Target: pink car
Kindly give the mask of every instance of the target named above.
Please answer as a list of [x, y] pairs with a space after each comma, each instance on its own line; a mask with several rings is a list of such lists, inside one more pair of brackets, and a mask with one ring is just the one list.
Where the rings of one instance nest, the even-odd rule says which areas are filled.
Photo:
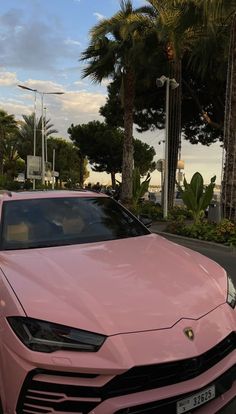
[[45, 192], [2, 194], [0, 202], [1, 217], [0, 290], [0, 389], [1, 409], [4, 414], [173, 414], [191, 413], [202, 414], [220, 413], [222, 408], [231, 404], [236, 395], [236, 291], [232, 280], [219, 265], [199, 254], [150, 233], [148, 229], [118, 203], [106, 196], [90, 192], [51, 191]]

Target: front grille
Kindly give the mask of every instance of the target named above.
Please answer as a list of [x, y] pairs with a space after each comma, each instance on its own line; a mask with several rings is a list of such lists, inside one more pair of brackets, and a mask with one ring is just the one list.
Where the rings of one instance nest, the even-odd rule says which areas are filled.
[[[28, 375], [22, 388], [17, 407], [17, 414], [49, 414], [55, 412], [79, 413], [84, 414], [89, 413], [92, 409], [103, 401], [110, 398], [153, 389], [174, 384], [191, 379], [195, 378], [215, 365], [232, 352], [236, 347], [236, 334], [232, 333], [226, 338], [214, 347], [198, 357], [167, 363], [145, 366], [134, 367], [122, 374], [118, 375], [102, 386], [94, 386], [94, 381], [98, 375], [94, 374], [84, 374], [60, 373], [53, 371], [37, 370], [33, 371]], [[80, 378], [87, 377], [87, 385], [68, 385], [63, 379], [63, 377], [76, 377]], [[58, 381], [50, 382], [50, 374], [59, 379]], [[43, 381], [36, 375], [43, 374], [46, 379]], [[136, 411], [153, 414], [156, 411]]]
[[203, 354], [197, 357], [179, 361], [147, 366], [139, 366], [133, 368], [121, 375], [116, 377], [107, 384], [105, 392], [110, 396], [109, 397], [158, 388], [161, 387], [166, 386], [195, 378], [215, 365], [236, 349], [236, 334], [232, 333], [221, 342], [211, 349]]
[[[184, 394], [180, 395], [177, 397], [172, 398], [154, 402], [127, 408], [116, 411], [114, 414], [155, 414], [159, 413], [172, 414], [176, 414], [176, 409], [177, 401], [187, 398], [195, 393], [193, 391], [192, 393]], [[226, 392], [232, 387], [233, 383], [236, 379], [236, 365], [233, 367], [216, 380], [214, 383], [216, 391], [216, 398], [219, 397]], [[201, 407], [197, 407], [196, 409], [191, 409], [191, 413], [196, 411]], [[208, 386], [203, 388], [203, 390], [213, 384], [210, 384]], [[198, 392], [202, 390], [197, 390]]]

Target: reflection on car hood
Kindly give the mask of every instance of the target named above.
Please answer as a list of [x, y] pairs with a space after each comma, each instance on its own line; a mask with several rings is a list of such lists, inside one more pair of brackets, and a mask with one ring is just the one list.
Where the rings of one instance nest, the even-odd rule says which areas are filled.
[[224, 270], [214, 262], [197, 253], [170, 242], [154, 234], [145, 236], [90, 244], [27, 250], [1, 252], [1, 267], [20, 301], [27, 315], [31, 317], [55, 322], [109, 335], [120, 333], [159, 329], [173, 326], [181, 318], [199, 318], [224, 302], [226, 297], [227, 284]]

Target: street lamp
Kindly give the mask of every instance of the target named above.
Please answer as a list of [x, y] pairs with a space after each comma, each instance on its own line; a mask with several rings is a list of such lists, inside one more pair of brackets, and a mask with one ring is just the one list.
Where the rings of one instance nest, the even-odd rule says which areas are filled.
[[163, 87], [166, 82], [166, 109], [165, 130], [165, 153], [164, 174], [164, 187], [163, 208], [163, 218], [167, 218], [168, 214], [168, 177], [169, 151], [169, 96], [170, 86], [172, 90], [173, 89], [177, 89], [179, 85], [174, 78], [169, 78], [163, 75], [161, 77], [156, 79], [156, 85], [159, 89], [159, 87]]
[[41, 99], [42, 117], [42, 183], [44, 186], [45, 182], [45, 133], [44, 116], [44, 95], [62, 95], [65, 93], [63, 92], [48, 92], [36, 91], [41, 95]]
[[[17, 85], [20, 87], [27, 90], [34, 91], [36, 96], [37, 92], [41, 97], [41, 107], [42, 127], [42, 183], [44, 186], [45, 182], [45, 140], [44, 121], [44, 95], [62, 95], [65, 93], [63, 92], [45, 92], [39, 91], [36, 89], [32, 89], [28, 87], [21, 85]], [[34, 155], [35, 157], [36, 145], [36, 119], [35, 121], [35, 125], [34, 129], [35, 133], [34, 144]], [[36, 103], [35, 104], [35, 108], [37, 108], [36, 107]], [[35, 109], [35, 114], [37, 110]], [[36, 102], [36, 99], [35, 98], [35, 102]]]
[[44, 107], [44, 130], [45, 146], [45, 161], [47, 165], [48, 160], [47, 147], [47, 138], [45, 132], [45, 128], [47, 123], [46, 116], [47, 107]]
[[[35, 158], [36, 152], [36, 98], [37, 90], [35, 89], [30, 88], [23, 85], [18, 85], [20, 88], [34, 92], [34, 128], [33, 145], [33, 154]], [[35, 178], [33, 181], [33, 189], [35, 189]]]

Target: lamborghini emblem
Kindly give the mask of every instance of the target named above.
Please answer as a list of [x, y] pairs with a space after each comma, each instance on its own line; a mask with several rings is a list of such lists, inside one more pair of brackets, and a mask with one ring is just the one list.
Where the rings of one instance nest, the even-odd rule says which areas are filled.
[[193, 341], [194, 339], [194, 333], [192, 329], [193, 328], [185, 328], [184, 331], [184, 333], [189, 340]]

